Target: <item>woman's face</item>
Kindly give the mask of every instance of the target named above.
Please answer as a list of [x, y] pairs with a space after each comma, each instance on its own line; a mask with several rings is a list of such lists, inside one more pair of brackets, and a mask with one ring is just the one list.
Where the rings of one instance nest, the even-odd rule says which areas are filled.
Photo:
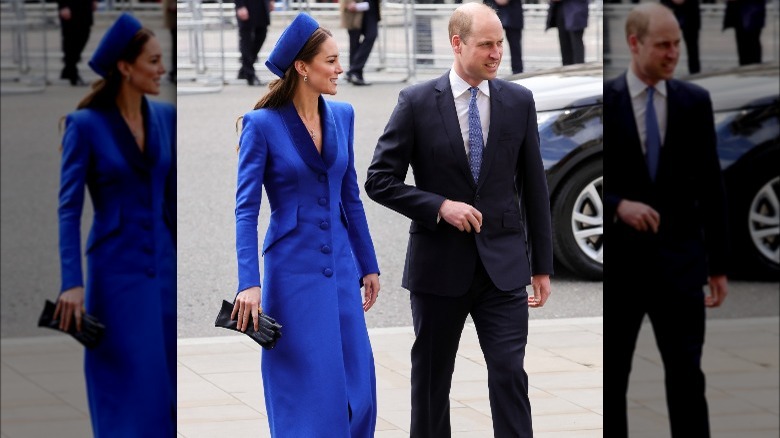
[[128, 65], [130, 78], [129, 85], [141, 93], [155, 95], [159, 94], [161, 79], [166, 71], [162, 59], [162, 50], [158, 41], [155, 37], [151, 37], [145, 44], [140, 54], [133, 63]]
[[337, 93], [337, 83], [338, 77], [343, 71], [339, 61], [339, 56], [337, 44], [333, 37], [328, 37], [322, 44], [319, 51], [307, 66], [307, 71], [308, 79], [305, 83], [318, 93], [334, 95]]

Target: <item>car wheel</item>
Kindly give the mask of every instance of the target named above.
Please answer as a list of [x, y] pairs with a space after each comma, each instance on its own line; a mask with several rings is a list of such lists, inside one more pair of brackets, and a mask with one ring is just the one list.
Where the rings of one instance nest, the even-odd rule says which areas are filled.
[[780, 179], [775, 168], [776, 161], [764, 160], [749, 167], [750, 174], [743, 174], [743, 183], [729, 190], [730, 196], [730, 225], [732, 232], [732, 241], [736, 255], [733, 259], [737, 269], [737, 274], [757, 279], [777, 279], [780, 275]]
[[603, 227], [604, 215], [603, 192], [603, 167], [600, 159], [584, 165], [569, 176], [555, 197], [552, 210], [554, 252], [558, 261], [575, 273], [589, 279], [600, 280], [603, 274]]

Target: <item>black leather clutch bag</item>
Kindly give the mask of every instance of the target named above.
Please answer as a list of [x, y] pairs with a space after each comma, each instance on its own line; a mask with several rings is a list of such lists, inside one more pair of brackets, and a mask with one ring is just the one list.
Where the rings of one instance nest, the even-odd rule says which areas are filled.
[[[70, 335], [87, 348], [93, 348], [98, 345], [104, 334], [105, 326], [99, 322], [97, 318], [91, 315], [84, 313], [82, 317], [81, 331], [77, 331], [75, 321], [72, 321], [68, 330], [66, 333]], [[60, 319], [53, 319], [56, 304], [46, 299], [44, 307], [38, 322], [38, 326], [61, 331], [59, 327]]]
[[225, 300], [223, 300], [222, 305], [215, 322], [215, 326], [224, 328], [239, 332], [247, 335], [265, 349], [269, 350], [274, 348], [278, 339], [282, 336], [281, 327], [274, 319], [266, 314], [261, 313], [259, 319], [259, 330], [255, 331], [253, 322], [251, 317], [246, 331], [242, 332], [237, 329], [237, 320], [231, 320], [231, 314], [235, 305]]

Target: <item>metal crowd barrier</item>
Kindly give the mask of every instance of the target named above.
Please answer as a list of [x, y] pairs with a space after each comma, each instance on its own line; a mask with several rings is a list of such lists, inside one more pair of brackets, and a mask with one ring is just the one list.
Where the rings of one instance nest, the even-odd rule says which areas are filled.
[[[57, 3], [49, 0], [0, 0], [0, 70], [2, 74], [0, 93], [9, 94], [40, 92], [46, 89], [52, 78], [59, 78], [62, 54]], [[162, 27], [163, 11], [160, 3], [144, 2], [137, 0], [103, 0], [99, 4], [89, 42], [82, 55], [81, 69], [87, 69], [85, 60], [89, 59], [103, 32], [116, 18], [122, 11], [132, 11], [148, 27], [155, 29]]]
[[[0, 29], [2, 29], [0, 67], [2, 82], [0, 93], [5, 94], [14, 94], [40, 92], [46, 89], [48, 65], [47, 47], [48, 25], [49, 20], [47, 16], [45, 0], [41, 0], [37, 3], [40, 13], [29, 14], [24, 0], [3, 0], [0, 6]], [[43, 63], [39, 68], [35, 65], [35, 60], [31, 58], [31, 45], [37, 49], [38, 44], [42, 39], [42, 55]]]
[[[452, 11], [459, 5], [450, 3], [440, 4], [415, 4], [413, 0], [383, 0], [378, 37], [365, 69], [369, 82], [403, 82], [415, 80], [418, 74], [436, 74], [448, 68], [453, 60], [447, 33], [447, 24]], [[237, 24], [233, 3], [220, 0], [206, 3], [201, 0], [185, 0], [178, 3], [178, 59], [177, 68], [179, 92], [189, 92], [188, 83], [196, 92], [219, 91], [218, 83], [241, 83], [236, 77], [240, 64]], [[348, 68], [349, 41], [347, 31], [340, 27], [339, 3], [317, 3], [306, 0], [296, 1], [284, 0], [277, 2], [272, 15], [267, 37], [255, 66], [261, 81], [266, 82], [274, 77], [265, 69], [264, 63], [282, 31], [300, 11], [307, 11], [325, 27], [332, 31], [340, 49], [343, 68]], [[523, 33], [523, 58], [528, 70], [560, 66], [560, 49], [557, 33], [554, 29], [544, 32], [548, 5], [544, 4], [524, 4], [525, 16], [525, 29]], [[585, 32], [586, 62], [602, 60], [603, 13], [601, 0], [597, 0], [590, 4], [589, 25]], [[509, 51], [507, 46], [499, 75], [511, 74]], [[369, 75], [376, 71], [378, 79]]]

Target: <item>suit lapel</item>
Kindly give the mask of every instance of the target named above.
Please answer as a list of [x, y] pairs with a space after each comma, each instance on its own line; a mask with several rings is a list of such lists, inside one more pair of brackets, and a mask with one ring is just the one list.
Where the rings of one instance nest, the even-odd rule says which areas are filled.
[[[317, 151], [315, 146], [304, 124], [298, 115], [292, 102], [291, 102], [279, 108], [279, 112], [294, 145], [299, 155], [309, 167], [318, 172], [326, 171], [327, 169], [322, 157]], [[324, 148], [327, 140], [323, 140], [323, 148]], [[330, 131], [335, 131], [335, 125]], [[335, 138], [335, 133], [330, 135]]]
[[[501, 85], [495, 81], [489, 81], [490, 93], [490, 105], [491, 111], [489, 127], [489, 132], [479, 174], [478, 185], [480, 187], [489, 173], [489, 169], [495, 155], [502, 125], [503, 117], [506, 112], [504, 108], [501, 96]], [[527, 135], [536, 133], [525, 133]]]
[[615, 91], [615, 95], [619, 100], [614, 108], [619, 108], [623, 109], [620, 113], [620, 126], [623, 126], [625, 137], [621, 141], [622, 145], [618, 144], [618, 147], [623, 147], [627, 148], [625, 154], [620, 153], [626, 157], [634, 164], [636, 169], [641, 168], [647, 184], [652, 184], [647, 166], [646, 158], [642, 150], [641, 143], [635, 117], [630, 93], [624, 73], [620, 80], [614, 82]]
[[461, 133], [451, 88], [449, 81], [449, 72], [438, 79], [435, 87], [437, 92], [436, 97], [438, 109], [453, 153], [465, 177], [473, 185], [477, 184], [473, 180], [465, 150], [465, 147]]

